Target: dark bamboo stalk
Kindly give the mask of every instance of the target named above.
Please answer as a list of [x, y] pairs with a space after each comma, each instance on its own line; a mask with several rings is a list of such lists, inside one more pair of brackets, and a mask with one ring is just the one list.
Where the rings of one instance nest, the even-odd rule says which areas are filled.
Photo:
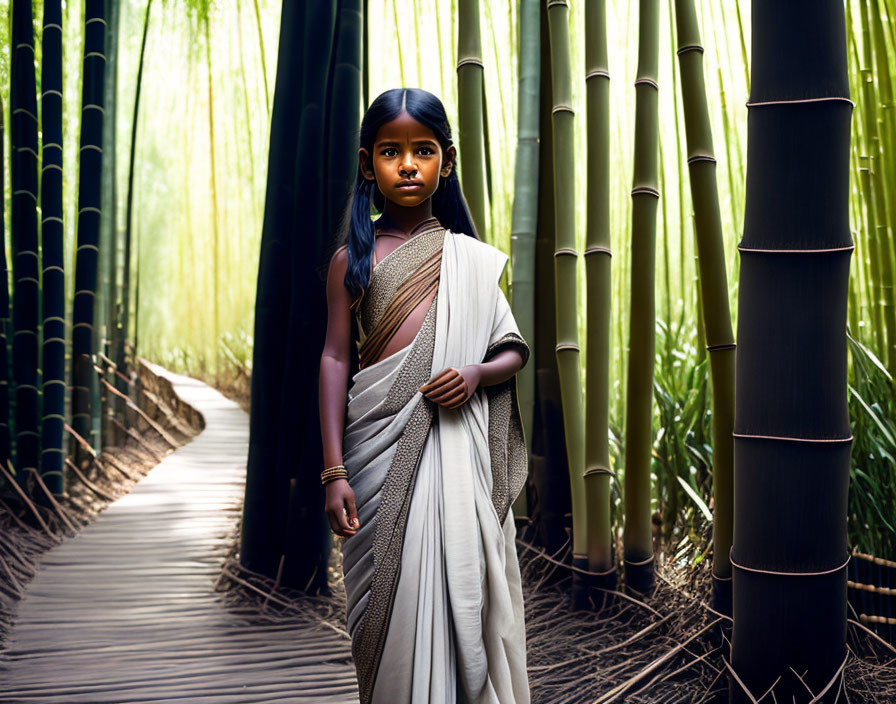
[[45, 0], [44, 5], [42, 42], [41, 85], [42, 168], [41, 172], [42, 302], [43, 334], [42, 346], [43, 398], [41, 432], [41, 475], [48, 488], [57, 495], [64, 491], [64, 453], [63, 444], [66, 382], [65, 369], [66, 334], [65, 327], [65, 294], [63, 232], [63, 146], [62, 19], [61, 0]]
[[[327, 89], [335, 48], [344, 41], [346, 56], [360, 57], [360, 33], [350, 21], [336, 42], [336, 20], [347, 3], [297, 3], [283, 0], [280, 47], [272, 118], [268, 182], [258, 280], [252, 386], [252, 408], [246, 494], [242, 529], [241, 560], [244, 566], [271, 577], [279, 572], [281, 555], [285, 555], [281, 584], [311, 592], [327, 591], [327, 564], [331, 534], [323, 507], [323, 491], [317, 475], [323, 461], [317, 414], [318, 366], [327, 323], [323, 279], [334, 233], [326, 231], [329, 206], [325, 193], [329, 170], [296, 168], [296, 164], [326, 163], [328, 126], [333, 117], [327, 106]], [[340, 109], [360, 103], [360, 81], [339, 81], [346, 91]], [[331, 135], [331, 139], [349, 140], [349, 133]], [[360, 72], [359, 64], [345, 70]]]
[[39, 464], [38, 391], [38, 322], [39, 272], [37, 212], [38, 134], [31, 0], [15, 0], [12, 5], [12, 28], [11, 115], [12, 247], [14, 290], [13, 305], [13, 377], [15, 389], [16, 478], [23, 483], [29, 468], [37, 469]]
[[[9, 373], [8, 344], [8, 332], [10, 322], [9, 273], [6, 256], [6, 248], [5, 217], [0, 217], [0, 253], [0, 465], [4, 466], [12, 460], [12, 450], [10, 432]], [[3, 117], [5, 110], [0, 98], [0, 140], [4, 139], [5, 126]], [[0, 159], [0, 188], [5, 188], [5, 160]], [[6, 484], [4, 480], [0, 479], [0, 485]]]
[[[743, 237], [738, 248], [741, 255], [736, 371], [734, 544], [732, 549], [734, 624], [730, 663], [740, 679], [731, 681], [733, 702], [749, 702], [745, 687], [757, 699], [770, 689], [778, 701], [833, 702], [839, 693], [846, 656], [846, 522], [851, 436], [846, 393], [847, 355], [845, 328], [850, 258], [853, 248], [848, 219], [850, 132], [853, 104], [849, 99], [843, 2], [839, 0], [797, 0], [788, 3], [755, 0], [752, 7], [752, 87], [749, 100], [746, 210]], [[808, 16], [812, 16], [812, 31], [805, 31]]]

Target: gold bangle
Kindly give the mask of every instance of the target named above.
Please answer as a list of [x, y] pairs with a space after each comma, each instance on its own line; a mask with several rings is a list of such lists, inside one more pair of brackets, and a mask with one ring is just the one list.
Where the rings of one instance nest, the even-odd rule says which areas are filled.
[[321, 472], [321, 482], [323, 486], [330, 482], [339, 479], [348, 479], [348, 474], [347, 470], [343, 464], [339, 464], [325, 469]]
[[348, 479], [347, 474], [340, 474], [326, 477], [322, 477], [321, 482], [323, 486], [329, 483], [338, 479]]

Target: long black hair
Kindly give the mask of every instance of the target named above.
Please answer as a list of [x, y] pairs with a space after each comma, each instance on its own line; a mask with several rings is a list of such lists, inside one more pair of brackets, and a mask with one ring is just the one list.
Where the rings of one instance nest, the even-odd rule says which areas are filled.
[[[348, 262], [344, 282], [356, 302], [361, 297], [369, 282], [375, 238], [373, 222], [371, 218], [371, 202], [378, 212], [383, 212], [385, 200], [375, 181], [366, 179], [359, 166], [355, 187], [343, 218], [341, 244], [347, 244]], [[384, 91], [371, 103], [361, 122], [359, 147], [366, 149], [372, 161], [374, 144], [379, 128], [396, 117], [403, 109], [413, 118], [433, 131], [444, 153], [452, 145], [451, 130], [443, 104], [435, 95], [425, 90], [413, 88], [398, 88]], [[440, 178], [438, 188], [432, 196], [432, 213], [446, 229], [478, 238], [470, 213], [458, 180], [456, 161], [448, 177]]]

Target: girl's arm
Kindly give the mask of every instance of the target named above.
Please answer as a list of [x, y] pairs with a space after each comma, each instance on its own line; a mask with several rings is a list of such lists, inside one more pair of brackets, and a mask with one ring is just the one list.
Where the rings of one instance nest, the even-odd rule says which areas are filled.
[[479, 386], [490, 386], [508, 380], [522, 368], [524, 360], [520, 352], [512, 348], [508, 348], [493, 356], [489, 361], [465, 366], [458, 369], [454, 368], [445, 369], [420, 388], [421, 392], [432, 401], [447, 408], [457, 408], [468, 400]]
[[[319, 383], [319, 410], [324, 462], [326, 467], [342, 464], [342, 444], [345, 416], [347, 387], [350, 362], [349, 353], [351, 341], [350, 294], [343, 283], [348, 260], [346, 247], [341, 247], [332, 257], [329, 268], [326, 287], [328, 314], [326, 336], [320, 362]], [[336, 534], [346, 536], [354, 535], [358, 523], [353, 491], [345, 478], [326, 483], [326, 509], [331, 528]]]

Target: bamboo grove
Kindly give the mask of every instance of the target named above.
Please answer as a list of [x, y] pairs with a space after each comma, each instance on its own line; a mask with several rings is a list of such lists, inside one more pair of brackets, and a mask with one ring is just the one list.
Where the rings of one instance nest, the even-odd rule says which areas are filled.
[[[813, 693], [830, 691], [841, 670], [845, 645], [847, 563], [829, 556], [845, 552], [849, 452], [852, 439], [847, 415], [846, 306], [849, 256], [831, 263], [815, 254], [848, 252], [847, 159], [852, 104], [847, 95], [845, 14], [832, 2], [824, 14], [823, 38], [808, 50], [787, 46], [769, 3], [752, 3], [753, 54], [786, 59], [792, 86], [832, 86], [836, 95], [780, 97], [764, 86], [771, 75], [749, 66], [750, 107], [829, 100], [851, 107], [828, 126], [823, 107], [813, 112], [767, 109], [750, 120], [737, 338], [744, 343], [746, 358], [736, 356], [716, 158], [704, 75], [703, 47], [695, 3], [684, 0], [669, 4], [676, 28], [677, 83], [682, 111], [696, 253], [696, 281], [691, 295], [698, 305], [694, 322], [705, 351], [698, 359], [704, 390], [691, 423], [699, 425], [711, 455], [696, 455], [712, 479], [699, 488], [676, 476], [688, 499], [712, 523], [713, 605], [723, 613], [734, 613], [732, 700], [755, 700], [755, 693], [775, 689], [785, 696], [799, 696], [792, 678], [782, 676], [789, 663], [813, 674], [805, 685]], [[653, 409], [658, 355], [672, 354], [671, 325], [657, 350], [657, 233], [664, 191], [660, 173], [660, 2], [641, 0], [638, 6], [638, 63], [635, 78], [629, 243], [627, 359], [623, 451], [612, 462], [608, 383], [612, 287], [609, 213], [616, 204], [610, 193], [610, 79], [605, 2], [586, 3], [586, 72], [577, 78], [572, 63], [569, 0], [519, 3], [518, 147], [510, 246], [514, 258], [510, 289], [515, 313], [532, 340], [535, 367], [520, 378], [525, 426], [531, 432], [531, 482], [514, 508], [529, 537], [568, 561], [573, 572], [571, 608], [604, 608], [619, 579], [634, 594], [651, 594], [669, 515], [655, 509], [654, 496], [677, 501], [677, 482], [658, 476]], [[460, 168], [479, 236], [497, 242], [480, 8], [476, 2], [459, 2], [457, 10], [456, 103], [463, 156]], [[579, 79], [586, 83], [586, 254], [578, 248], [575, 168], [576, 114], [572, 87]], [[276, 574], [278, 580], [324, 592], [322, 550], [302, 566], [283, 569], [295, 556], [283, 548]], [[289, 532], [292, 519], [310, 529], [316, 492], [294, 494], [301, 473], [289, 477], [289, 508], [267, 534]], [[287, 485], [273, 482], [261, 459], [248, 464], [255, 483], [254, 517]], [[307, 8], [299, 33], [335, 27], [345, 7], [337, 3], [325, 21]], [[362, 76], [366, 32], [331, 35], [332, 57], [346, 38], [362, 44], [352, 67]], [[822, 149], [812, 158], [821, 159], [805, 179], [802, 171], [811, 139], [827, 144], [832, 158], [824, 160]], [[823, 576], [811, 601], [804, 601], [795, 578]], [[255, 340], [282, 334], [280, 322], [256, 320]], [[263, 372], [271, 387], [290, 370], [283, 363]], [[612, 521], [614, 484], [621, 478], [622, 514]], [[824, 334], [814, 365], [792, 372]], [[823, 635], [809, 626], [812, 612], [823, 611], [828, 621]], [[679, 414], [664, 418], [663, 435], [681, 432]], [[580, 322], [580, 271], [584, 263], [585, 329]], [[244, 545], [261, 545], [265, 533], [244, 530]], [[267, 544], [266, 572], [273, 576], [278, 551]], [[344, 104], [361, 100], [361, 86], [339, 98]], [[257, 458], [281, 441], [259, 439]], [[768, 619], [750, 616], [761, 602], [771, 610]], [[827, 451], [830, 472], [811, 471]], [[796, 216], [808, 207], [819, 221], [800, 222]], [[807, 8], [797, 4], [787, 12], [794, 22]], [[336, 90], [334, 66], [322, 70]], [[255, 349], [254, 368], [270, 360]], [[321, 280], [305, 300], [319, 300]], [[811, 521], [793, 524], [814, 505]], [[277, 432], [258, 426], [256, 437], [263, 438]], [[810, 269], [791, 253], [805, 251]], [[808, 639], [805, 643], [789, 634], [794, 627]], [[792, 425], [799, 419], [818, 418], [804, 427]], [[290, 73], [284, 65], [278, 69], [278, 83]], [[315, 311], [303, 310], [307, 330]], [[786, 540], [774, 542], [778, 531], [790, 531]], [[301, 161], [301, 144], [288, 149]], [[783, 135], [801, 135], [793, 145]]]
[[[331, 544], [315, 469], [320, 465], [316, 372], [325, 318], [322, 278], [356, 166], [358, 121], [366, 103], [387, 87], [422, 86], [441, 96], [459, 135], [459, 172], [479, 236], [512, 254], [506, 289], [533, 356], [517, 381], [531, 464], [528, 485], [514, 506], [525, 539], [571, 568], [570, 608], [603, 609], [620, 589], [649, 596], [661, 561], [710, 562], [714, 609], [734, 616], [731, 664], [755, 696], [765, 691], [798, 650], [816, 692], [837, 676], [843, 657], [847, 548], [896, 559], [896, 306], [893, 275], [896, 268], [896, 3], [892, 0], [817, 2], [817, 45], [795, 44], [809, 3], [672, 0], [458, 0], [338, 0], [331, 3], [250, 0], [8, 2], [9, 73], [2, 84], [10, 159], [3, 174], [9, 286], [1, 297], [0, 430], [4, 495], [62, 493], [67, 469], [120, 437], [135, 353], [216, 382], [232, 377], [250, 388], [252, 401], [241, 551], [243, 566], [305, 591], [325, 593]], [[824, 636], [810, 646], [782, 636], [776, 613], [809, 623], [811, 610], [825, 613]], [[748, 618], [744, 604], [768, 605], [769, 618]], [[802, 696], [785, 676], [775, 694]], [[814, 512], [798, 525], [792, 507]], [[805, 66], [799, 54], [823, 57]]]

